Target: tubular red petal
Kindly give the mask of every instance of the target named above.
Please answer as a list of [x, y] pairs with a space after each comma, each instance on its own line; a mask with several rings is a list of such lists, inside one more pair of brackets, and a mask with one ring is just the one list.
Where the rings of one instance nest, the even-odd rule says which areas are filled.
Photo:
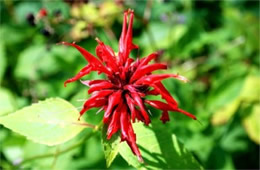
[[122, 108], [120, 116], [120, 120], [121, 134], [121, 141], [123, 141], [127, 140], [128, 136], [128, 124], [129, 122], [126, 107], [127, 106], [123, 105]]
[[124, 13], [124, 17], [122, 31], [119, 42], [119, 55], [118, 53], [119, 57], [119, 62], [122, 66], [123, 64], [123, 59], [124, 61], [123, 54], [126, 49], [124, 48], [126, 48], [125, 43], [126, 32], [127, 30], [126, 31], [127, 27], [126, 29], [127, 25], [127, 21], [128, 11], [125, 11]]
[[143, 66], [138, 68], [134, 73], [131, 78], [130, 80], [130, 84], [131, 83], [147, 74], [152, 72], [153, 71], [161, 69], [167, 69], [167, 65], [165, 64], [155, 63], [157, 64], [145, 65]]
[[95, 91], [99, 91], [100, 90], [113, 88], [115, 86], [113, 84], [107, 81], [102, 81], [104, 82], [97, 83], [90, 86], [91, 87], [88, 91], [89, 95], [90, 94]]
[[132, 63], [134, 62], [134, 59], [130, 58], [129, 57], [126, 61], [125, 65], [126, 69], [127, 67], [128, 69], [131, 64]]
[[107, 80], [81, 80], [81, 83], [89, 87], [94, 84], [96, 84], [104, 82], [111, 82]]
[[162, 116], [161, 115], [160, 119], [164, 124], [171, 119], [169, 117], [168, 111], [163, 111]]
[[111, 114], [113, 108], [117, 105], [118, 105], [122, 98], [121, 95], [122, 95], [122, 91], [120, 90], [113, 93], [113, 94], [109, 96], [108, 101], [108, 106], [104, 114], [103, 122], [106, 123], [108, 122], [109, 118], [109, 117]]
[[150, 54], [150, 55], [146, 57], [141, 59], [139, 67], [146, 65], [152, 60], [158, 57], [158, 53], [154, 53]]
[[172, 110], [172, 107], [167, 104], [160, 101], [154, 100], [145, 100], [145, 102], [153, 107], [154, 107], [161, 110]]
[[93, 107], [99, 107], [105, 105], [107, 103], [107, 99], [105, 97], [113, 92], [113, 90], [104, 90], [96, 92], [95, 91], [94, 95], [91, 96], [84, 104], [83, 108], [80, 112], [80, 116], [79, 118], [89, 109]]
[[109, 68], [111, 68], [113, 72], [117, 72], [118, 70], [118, 66], [117, 66], [114, 52], [111, 47], [110, 47], [106, 45], [101, 41], [97, 38], [95, 39], [97, 40], [99, 44], [96, 48], [96, 53], [99, 58], [106, 63]]
[[126, 48], [124, 52], [124, 62], [126, 61], [131, 51], [132, 50], [138, 48], [138, 46], [134, 44], [133, 45], [132, 38], [132, 29], [133, 25], [134, 13], [132, 9], [130, 12], [130, 17], [127, 31], [125, 39], [125, 44]]
[[131, 93], [131, 96], [134, 100], [136, 105], [140, 107], [142, 115], [144, 119], [144, 123], [147, 125], [149, 125], [150, 121], [150, 119], [147, 113], [143, 102], [139, 95], [136, 93]]
[[75, 81], [88, 74], [92, 71], [92, 69], [91, 65], [87, 64], [89, 65], [86, 66], [82, 69], [80, 71], [77, 75], [72, 78], [69, 79], [64, 82], [64, 86], [66, 87], [67, 83], [70, 83]]
[[152, 100], [145, 100], [145, 102], [153, 107], [154, 107], [161, 110], [166, 111], [174, 111], [182, 113], [195, 120], [196, 120], [196, 117], [190, 113], [187, 112], [176, 107], [172, 107], [169, 105], [160, 101]]
[[136, 113], [136, 117], [138, 121], [144, 122], [144, 119], [140, 110], [136, 109], [135, 108]]
[[124, 49], [124, 45], [126, 33], [127, 21], [128, 11], [125, 11], [124, 14], [124, 18], [123, 22], [122, 31], [119, 42], [119, 52], [122, 53], [123, 53]]
[[95, 107], [99, 107], [103, 106], [107, 103], [107, 99], [103, 97], [99, 98], [95, 97], [92, 97], [90, 98], [85, 102], [83, 107], [81, 111], [80, 112], [79, 120], [81, 116], [88, 110]]
[[153, 89], [145, 93], [148, 95], [155, 95], [155, 96], [160, 94], [157, 90]]
[[176, 111], [182, 113], [191, 118], [195, 120], [197, 120], [197, 118], [193, 115], [190, 113], [178, 108]]
[[141, 154], [136, 143], [136, 136], [133, 130], [132, 125], [130, 121], [129, 115], [128, 115], [126, 111], [122, 111], [120, 118], [121, 132], [121, 139], [122, 141], [126, 141], [130, 147], [132, 151], [135, 155], [137, 155], [139, 161], [142, 162], [143, 162], [143, 160], [141, 156]]
[[107, 134], [107, 139], [110, 139], [114, 133], [115, 133], [119, 130], [120, 126], [120, 117], [122, 105], [122, 101], [117, 107], [114, 112], [111, 120], [108, 127]]
[[125, 91], [126, 90], [128, 90], [132, 93], [135, 93], [139, 95], [141, 97], [145, 97], [146, 96], [145, 93], [143, 93], [138, 90], [136, 90], [136, 88], [132, 85], [128, 85], [124, 86]]
[[100, 60], [99, 60], [94, 56], [86, 50], [83, 48], [73, 43], [63, 42], [61, 42], [61, 44], [69, 46], [72, 46], [76, 48], [84, 57], [89, 63], [89, 64], [93, 66], [93, 70], [94, 68], [95, 70], [103, 72], [109, 75], [111, 75], [111, 72], [105, 67], [103, 65]]
[[[134, 12], [131, 10], [129, 10], [124, 13], [124, 18], [122, 31], [119, 43], [119, 56], [120, 64], [123, 65], [124, 65], [128, 58], [131, 51], [132, 50], [138, 48], [138, 46], [132, 43], [132, 29], [134, 16]], [[127, 23], [127, 18], [130, 11], [130, 16], [128, 24], [128, 27], [126, 31]]]
[[129, 121], [128, 126], [128, 135], [127, 142], [130, 147], [132, 151], [137, 157], [139, 162], [143, 163], [143, 159], [140, 152], [138, 147], [136, 143], [136, 136], [133, 129], [132, 125]]
[[91, 97], [92, 98], [96, 98], [94, 97], [98, 98], [105, 97], [114, 92], [114, 90], [107, 90], [109, 89], [105, 90], [99, 91], [93, 93]]
[[155, 75], [149, 75], [143, 78], [142, 78], [135, 82], [135, 84], [147, 84], [147, 85], [155, 83], [167, 78], [171, 78], [170, 77], [178, 79], [186, 83], [187, 81], [188, 83], [188, 79], [187, 79], [184, 77], [177, 74], [159, 74]]
[[133, 11], [130, 11], [130, 17], [128, 25], [128, 27], [125, 39], [127, 47], [127, 48], [131, 48], [132, 44], [132, 31], [133, 23], [134, 15]]
[[171, 107], [176, 108], [178, 108], [178, 103], [176, 101], [167, 90], [161, 82], [157, 82], [157, 83], [150, 85], [153, 87], [154, 87], [155, 90], [161, 94], [162, 98], [166, 100], [169, 105], [171, 105]]
[[128, 107], [131, 112], [132, 123], [133, 122], [135, 122], [136, 114], [136, 109], [135, 108], [133, 99], [127, 94], [125, 96], [127, 101]]

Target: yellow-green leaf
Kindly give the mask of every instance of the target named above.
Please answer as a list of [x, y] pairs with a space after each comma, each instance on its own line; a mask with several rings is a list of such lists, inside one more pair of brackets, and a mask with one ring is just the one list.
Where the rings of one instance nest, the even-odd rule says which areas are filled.
[[79, 114], [76, 108], [68, 102], [60, 98], [52, 98], [44, 101], [40, 101], [40, 102], [24, 108], [6, 116], [0, 117], [0, 123], [11, 130], [20, 134], [35, 142], [51, 146], [60, 144], [65, 142], [69, 140], [78, 134], [84, 127], [77, 119]]
[[223, 107], [217, 110], [214, 114], [211, 120], [212, 124], [214, 125], [218, 125], [226, 123], [234, 114], [235, 113], [237, 109], [240, 104], [240, 99], [238, 98], [231, 103], [230, 104]]
[[242, 90], [238, 91], [237, 92], [238, 96], [231, 101], [231, 102], [224, 105], [218, 109], [216, 111], [213, 115], [211, 121], [213, 125], [218, 125], [223, 124], [229, 121], [236, 112], [242, 102], [250, 102], [248, 103], [255, 102], [259, 102], [260, 84], [260, 78], [256, 76], [248, 76], [245, 81], [244, 86], [243, 84]]
[[250, 139], [257, 143], [258, 144], [260, 144], [260, 113], [260, 104], [254, 106], [251, 113], [244, 119], [243, 120], [243, 124], [245, 128]]

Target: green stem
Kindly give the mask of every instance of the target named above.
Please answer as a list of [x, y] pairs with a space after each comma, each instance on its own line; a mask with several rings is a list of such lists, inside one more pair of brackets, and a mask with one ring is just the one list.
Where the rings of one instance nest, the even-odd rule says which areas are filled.
[[14, 166], [21, 166], [21, 165], [34, 160], [39, 159], [47, 158], [51, 157], [55, 157], [55, 156], [57, 157], [74, 149], [80, 146], [85, 143], [86, 139], [87, 140], [95, 134], [96, 134], [96, 133], [102, 126], [103, 125], [102, 122], [97, 126], [96, 125], [92, 132], [86, 135], [82, 140], [67, 148], [63, 150], [61, 150], [57, 153], [58, 152], [44, 154], [40, 155], [38, 155], [25, 159], [18, 164]]

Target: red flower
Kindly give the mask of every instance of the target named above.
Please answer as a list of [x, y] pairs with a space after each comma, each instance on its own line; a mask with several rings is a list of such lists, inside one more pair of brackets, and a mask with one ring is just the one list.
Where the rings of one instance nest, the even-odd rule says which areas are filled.
[[46, 9], [45, 8], [41, 8], [38, 13], [39, 18], [42, 18], [48, 15], [48, 13]]
[[[147, 64], [158, 56], [158, 53], [153, 53], [144, 58], [135, 60], [129, 57], [130, 51], [139, 47], [132, 42], [132, 28], [134, 15], [133, 11], [129, 10], [124, 13], [124, 19], [122, 31], [119, 43], [119, 50], [118, 55], [115, 55], [114, 51], [108, 46], [98, 39], [96, 39], [98, 43], [96, 50], [97, 58], [81, 47], [73, 43], [62, 42], [62, 44], [75, 47], [85, 58], [89, 63], [74, 77], [66, 81], [63, 85], [77, 80], [93, 71], [97, 71], [99, 73], [104, 73], [108, 78], [104, 80], [94, 80], [82, 81], [82, 83], [89, 87], [88, 93], [92, 95], [84, 104], [83, 108], [80, 112], [80, 116], [93, 107], [102, 107], [105, 112], [104, 115], [103, 122], [108, 125], [107, 135], [107, 139], [110, 139], [113, 134], [120, 130], [121, 132], [121, 141], [126, 141], [141, 163], [143, 160], [136, 143], [136, 137], [132, 125], [136, 120], [141, 121], [148, 125], [150, 122], [149, 113], [148, 115], [145, 103], [163, 111], [160, 119], [161, 119], [163, 123], [169, 121], [169, 111], [178, 112], [182, 113], [196, 120], [196, 117], [189, 113], [180, 109], [177, 103], [161, 82], [161, 80], [172, 77], [182, 81], [187, 82], [187, 79], [177, 74], [151, 74], [153, 71], [167, 68], [166, 64]], [[145, 100], [145, 95], [160, 95], [166, 102], [166, 103], [154, 100]], [[130, 12], [130, 16], [127, 28], [127, 20]]]

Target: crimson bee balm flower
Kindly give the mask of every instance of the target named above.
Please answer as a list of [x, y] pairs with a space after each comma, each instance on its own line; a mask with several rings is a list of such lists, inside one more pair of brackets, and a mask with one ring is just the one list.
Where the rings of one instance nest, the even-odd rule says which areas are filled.
[[[179, 108], [177, 102], [169, 93], [161, 82], [164, 79], [172, 77], [180, 80], [184, 82], [188, 82], [186, 78], [177, 74], [151, 74], [154, 70], [167, 69], [167, 65], [158, 63], [148, 64], [159, 55], [157, 53], [153, 53], [146, 57], [135, 60], [129, 56], [131, 51], [139, 47], [132, 42], [132, 30], [134, 14], [133, 10], [129, 10], [124, 13], [123, 27], [119, 43], [119, 51], [117, 56], [112, 48], [106, 45], [96, 37], [97, 44], [96, 51], [97, 58], [81, 47], [73, 43], [62, 42], [62, 44], [75, 47], [85, 58], [89, 63], [74, 77], [66, 81], [64, 85], [75, 81], [88, 74], [92, 71], [96, 71], [99, 73], [104, 73], [108, 79], [80, 81], [85, 85], [89, 87], [88, 93], [92, 95], [85, 103], [80, 113], [80, 117], [88, 110], [95, 107], [100, 107], [105, 111], [103, 119], [103, 122], [108, 125], [107, 136], [108, 141], [116, 132], [120, 131], [121, 135], [121, 141], [126, 141], [130, 147], [133, 153], [137, 156], [139, 161], [143, 162], [142, 156], [136, 143], [136, 137], [132, 125], [136, 121], [142, 121], [148, 126], [150, 122], [150, 118], [147, 112], [146, 105], [162, 110], [162, 115], [160, 119], [163, 123], [169, 121], [169, 111], [175, 112], [179, 112], [188, 116], [193, 119], [197, 118], [189, 113]], [[165, 102], [154, 100], [147, 100], [144, 98], [148, 95], [161, 95]]]

